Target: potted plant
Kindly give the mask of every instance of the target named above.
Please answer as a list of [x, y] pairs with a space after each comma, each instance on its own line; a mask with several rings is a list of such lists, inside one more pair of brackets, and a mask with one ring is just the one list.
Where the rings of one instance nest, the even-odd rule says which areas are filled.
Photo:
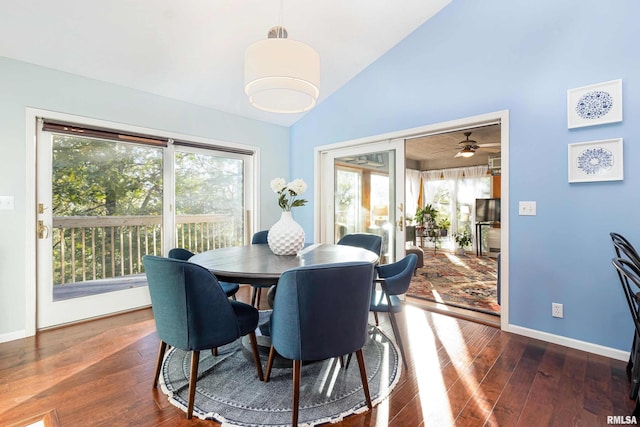
[[418, 207], [415, 212], [414, 219], [415, 223], [420, 226], [423, 226], [425, 221], [425, 212], [424, 208]]
[[441, 237], [446, 237], [451, 224], [448, 216], [439, 212], [438, 213], [436, 219], [436, 227], [439, 231], [440, 238]]
[[465, 254], [465, 247], [469, 247], [472, 242], [472, 234], [466, 229], [461, 232], [455, 233], [454, 238], [458, 246], [457, 251], [458, 254], [463, 255]]

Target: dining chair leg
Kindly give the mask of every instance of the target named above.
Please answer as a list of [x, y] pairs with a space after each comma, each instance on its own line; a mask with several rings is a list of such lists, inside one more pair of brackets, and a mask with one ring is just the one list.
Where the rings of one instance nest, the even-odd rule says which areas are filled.
[[197, 378], [198, 373], [199, 355], [200, 351], [194, 350], [191, 357], [191, 369], [189, 381], [188, 405], [187, 412], [187, 418], [191, 420], [193, 411], [195, 394]]
[[251, 306], [256, 307], [256, 300], [258, 296], [259, 288], [256, 286], [252, 286], [252, 293], [251, 302]]
[[218, 354], [217, 347], [215, 347], [211, 349], [212, 356], [216, 357]]
[[300, 378], [301, 374], [301, 360], [293, 360], [293, 392], [292, 415], [292, 426], [298, 426], [299, 399]]
[[368, 383], [368, 380], [366, 372], [366, 367], [364, 362], [364, 358], [362, 349], [358, 349], [356, 353], [357, 358], [360, 371], [360, 374], [364, 392], [367, 405], [372, 410], [372, 405]]
[[258, 374], [259, 381], [264, 381], [263, 371], [262, 368], [257, 342], [256, 336], [253, 330], [249, 335], [250, 340], [253, 354], [254, 356], [254, 360]]
[[153, 385], [154, 390], [157, 386], [159, 375], [165, 352], [167, 347], [167, 343], [163, 341], [160, 341], [160, 343], [157, 360]]
[[373, 312], [376, 325], [377, 326], [379, 326], [379, 322], [378, 315], [376, 311]]
[[395, 316], [393, 312], [389, 311], [389, 316], [391, 321], [392, 327], [398, 346], [399, 346], [403, 363], [405, 369], [408, 369], [408, 366], [403, 345], [402, 340]]
[[276, 353], [273, 344], [270, 348], [270, 350], [267, 365], [265, 377], [264, 382], [268, 382], [270, 375], [271, 370], [275, 356]]

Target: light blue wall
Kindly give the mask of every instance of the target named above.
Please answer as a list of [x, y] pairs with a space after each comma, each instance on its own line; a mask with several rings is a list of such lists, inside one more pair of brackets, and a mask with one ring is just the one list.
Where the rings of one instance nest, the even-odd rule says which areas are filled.
[[15, 199], [15, 210], [0, 210], [0, 336], [20, 333], [25, 327], [25, 257], [34, 255], [26, 253], [26, 221], [26, 138], [25, 107], [31, 107], [155, 129], [257, 146], [261, 148], [260, 183], [260, 207], [262, 227], [268, 227], [278, 219], [280, 213], [268, 184], [272, 176], [281, 176], [289, 167], [289, 132], [287, 128], [239, 117], [165, 98], [0, 57], [0, 191], [0, 195], [13, 195]]
[[[313, 147], [506, 109], [510, 110], [510, 324], [628, 351], [632, 335], [631, 320], [611, 263], [613, 252], [608, 233], [616, 230], [640, 245], [640, 172], [633, 166], [640, 162], [640, 60], [638, 53], [640, 2], [633, 0], [543, 0], [535, 2], [502, 0], [456, 0], [293, 126], [291, 133], [291, 175], [313, 183]], [[573, 184], [567, 183], [567, 143], [624, 137], [625, 181]], [[623, 78], [624, 121], [620, 123], [567, 130], [566, 91], [571, 88]], [[537, 200], [537, 217], [517, 216], [518, 200]], [[309, 235], [313, 235], [313, 210], [308, 208], [295, 213]], [[550, 316], [552, 302], [564, 303], [564, 319], [555, 319]], [[312, 187], [308, 198], [313, 201]]]

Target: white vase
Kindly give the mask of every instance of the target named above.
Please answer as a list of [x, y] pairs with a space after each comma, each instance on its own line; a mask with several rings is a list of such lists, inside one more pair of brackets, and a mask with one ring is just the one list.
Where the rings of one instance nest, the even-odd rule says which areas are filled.
[[283, 211], [280, 220], [275, 223], [269, 230], [267, 237], [268, 244], [273, 253], [277, 255], [296, 255], [299, 250], [304, 246], [305, 238], [305, 234], [303, 228], [293, 219], [290, 211]]

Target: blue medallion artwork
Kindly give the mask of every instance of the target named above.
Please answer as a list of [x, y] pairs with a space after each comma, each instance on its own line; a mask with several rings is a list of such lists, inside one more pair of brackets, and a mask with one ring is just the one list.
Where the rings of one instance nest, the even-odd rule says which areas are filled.
[[614, 163], [614, 157], [612, 152], [606, 149], [599, 147], [584, 150], [579, 156], [577, 160], [577, 167], [586, 174], [591, 175], [601, 174], [606, 172], [611, 169]]
[[608, 92], [602, 91], [592, 91], [583, 95], [578, 101], [576, 107], [576, 112], [582, 119], [596, 119], [605, 116], [613, 108], [613, 97]]

